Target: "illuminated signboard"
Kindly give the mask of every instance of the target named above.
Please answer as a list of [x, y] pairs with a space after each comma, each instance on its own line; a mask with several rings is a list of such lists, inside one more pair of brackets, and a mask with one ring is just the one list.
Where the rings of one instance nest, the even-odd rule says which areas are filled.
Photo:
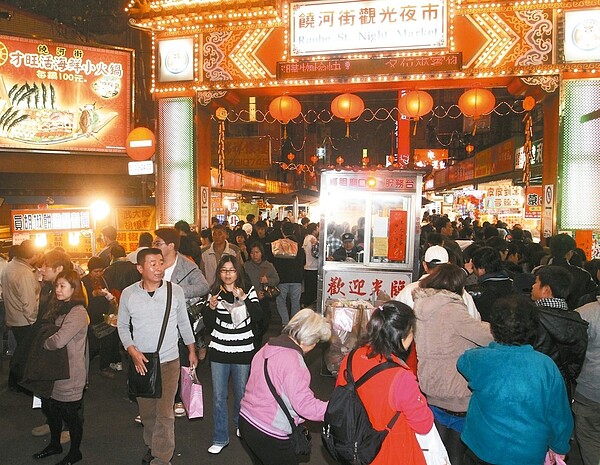
[[414, 166], [420, 168], [428, 166], [432, 166], [436, 170], [445, 168], [447, 163], [448, 155], [448, 149], [414, 149]]
[[595, 62], [600, 61], [600, 9], [592, 10], [565, 11], [564, 41], [564, 58], [565, 62]]
[[408, 283], [412, 282], [411, 273], [396, 270], [392, 271], [377, 270], [376, 272], [360, 270], [345, 271], [341, 270], [331, 270], [323, 269], [323, 291], [325, 295], [325, 299], [368, 300], [378, 296], [380, 292], [384, 292], [392, 298], [395, 298]]
[[395, 57], [360, 59], [336, 59], [277, 62], [277, 79], [292, 79], [296, 78], [317, 79], [325, 75], [329, 77], [347, 77], [363, 75], [390, 74], [406, 75], [411, 74], [434, 73], [460, 70], [462, 66], [462, 53], [449, 53], [441, 55], [402, 57]]
[[352, 175], [340, 173], [338, 176], [333, 176], [328, 179], [328, 185], [346, 188], [377, 189], [387, 191], [416, 192], [417, 183], [414, 177], [394, 177], [391, 173], [388, 178], [383, 175], [374, 175], [366, 173], [361, 173]]
[[131, 107], [132, 99], [131, 78], [133, 53], [127, 50], [103, 49], [58, 43], [40, 39], [28, 39], [0, 35], [0, 148], [47, 150], [87, 151], [111, 153], [125, 153], [125, 139], [131, 128]]
[[290, 4], [291, 18], [291, 56], [299, 56], [390, 50], [431, 49], [447, 47], [447, 0], [432, 2], [428, 0], [380, 0], [350, 1], [334, 1], [295, 2]]
[[32, 232], [66, 231], [71, 230], [92, 229], [91, 215], [89, 210], [77, 210], [11, 210], [11, 227], [13, 233]]
[[158, 82], [166, 82], [191, 81], [194, 77], [194, 43], [193, 38], [179, 38], [175, 39], [162, 40], [158, 42], [158, 53], [159, 59]]

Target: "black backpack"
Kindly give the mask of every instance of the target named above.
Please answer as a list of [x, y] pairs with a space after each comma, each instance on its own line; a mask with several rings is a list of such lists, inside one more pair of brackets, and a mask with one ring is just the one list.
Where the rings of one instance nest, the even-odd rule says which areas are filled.
[[333, 459], [342, 464], [359, 465], [370, 464], [378, 454], [384, 440], [398, 418], [400, 411], [396, 413], [388, 423], [385, 430], [379, 431], [373, 428], [365, 408], [357, 392], [358, 387], [380, 372], [390, 368], [401, 366], [393, 361], [387, 361], [376, 366], [367, 371], [359, 380], [355, 381], [352, 374], [352, 359], [356, 349], [349, 353], [345, 374], [347, 384], [342, 386], [336, 386], [331, 397], [325, 414], [322, 435], [322, 443]]

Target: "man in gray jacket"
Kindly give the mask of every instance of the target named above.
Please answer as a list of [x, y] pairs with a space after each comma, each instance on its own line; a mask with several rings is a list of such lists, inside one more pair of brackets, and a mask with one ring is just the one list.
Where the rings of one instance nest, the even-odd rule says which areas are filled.
[[199, 300], [199, 298], [207, 294], [209, 289], [209, 284], [196, 264], [190, 259], [178, 252], [180, 241], [180, 236], [177, 230], [173, 228], [160, 228], [155, 231], [155, 238], [152, 246], [160, 249], [164, 260], [165, 280], [175, 283], [182, 287], [187, 301], [192, 303]]
[[[144, 425], [143, 439], [148, 449], [142, 460], [143, 463], [155, 465], [169, 465], [175, 449], [174, 418], [173, 405], [177, 388], [180, 368], [178, 342], [180, 334], [189, 352], [189, 365], [193, 368], [197, 366], [198, 360], [196, 353], [194, 337], [187, 313], [184, 292], [180, 286], [173, 284], [171, 305], [164, 339], [159, 352], [162, 383], [162, 395], [159, 399], [137, 398], [141, 417]], [[142, 249], [138, 254], [138, 270], [142, 276], [141, 281], [126, 288], [121, 295], [118, 317], [118, 332], [124, 347], [133, 361], [136, 371], [143, 375], [147, 373], [145, 352], [152, 352], [156, 351], [167, 302], [167, 285], [164, 279], [164, 261], [159, 248]]]

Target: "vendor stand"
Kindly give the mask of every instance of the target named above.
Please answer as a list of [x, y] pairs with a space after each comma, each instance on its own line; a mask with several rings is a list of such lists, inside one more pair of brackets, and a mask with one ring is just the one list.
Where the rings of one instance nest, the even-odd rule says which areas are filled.
[[[320, 257], [318, 298], [319, 310], [332, 320], [333, 334], [330, 347], [325, 356], [325, 362], [330, 373], [336, 373], [343, 356], [355, 347], [364, 332], [374, 306], [397, 296], [407, 283], [411, 283], [418, 270], [418, 252], [420, 228], [419, 219], [421, 205], [422, 175], [419, 171], [382, 169], [369, 170], [329, 170], [321, 173], [321, 198]], [[334, 261], [335, 250], [341, 243], [342, 233], [344, 238], [354, 237], [354, 250], [345, 255], [353, 256], [341, 261]]]

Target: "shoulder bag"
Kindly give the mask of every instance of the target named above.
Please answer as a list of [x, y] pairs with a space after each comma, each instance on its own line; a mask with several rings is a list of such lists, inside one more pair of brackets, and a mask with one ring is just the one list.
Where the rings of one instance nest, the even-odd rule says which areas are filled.
[[143, 353], [148, 361], [146, 364], [146, 372], [143, 376], [137, 372], [133, 361], [129, 356], [128, 365], [128, 390], [130, 395], [135, 397], [152, 398], [160, 398], [162, 395], [162, 388], [161, 373], [159, 353], [165, 334], [171, 308], [172, 296], [172, 286], [171, 282], [167, 281], [167, 299], [165, 312], [162, 325], [157, 348], [155, 352], [151, 353]]
[[[265, 297], [271, 299], [273, 299], [280, 295], [280, 289], [276, 286], [272, 286], [267, 283], [266, 283], [262, 285], [262, 289]], [[266, 265], [261, 267], [263, 272], [263, 276], [265, 276], [266, 278], [267, 269]]]
[[284, 402], [278, 394], [269, 376], [267, 368], [268, 359], [265, 359], [264, 366], [264, 375], [268, 386], [273, 396], [286, 416], [291, 426], [292, 432], [289, 436], [289, 440], [290, 440], [296, 455], [305, 456], [310, 454], [312, 445], [312, 438], [308, 429], [302, 424], [296, 425]]

